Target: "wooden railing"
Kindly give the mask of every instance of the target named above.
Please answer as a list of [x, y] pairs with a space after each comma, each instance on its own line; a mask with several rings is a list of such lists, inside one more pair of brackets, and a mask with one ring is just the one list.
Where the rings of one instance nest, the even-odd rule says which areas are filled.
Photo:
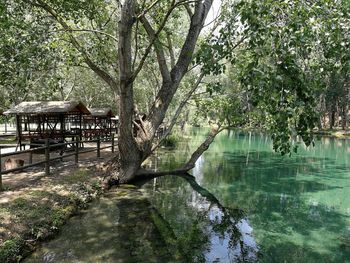
[[[103, 138], [102, 141], [100, 137], [94, 140], [85, 140], [81, 141], [79, 137], [77, 136], [75, 141], [73, 141], [62, 143], [50, 145], [49, 139], [45, 139], [45, 145], [39, 144], [31, 144], [31, 146], [35, 146], [36, 148], [14, 152], [8, 153], [0, 154], [0, 191], [4, 190], [3, 189], [2, 180], [2, 175], [23, 170], [32, 167], [43, 164], [45, 164], [45, 175], [50, 175], [50, 162], [52, 161], [61, 159], [73, 156], [75, 156], [75, 163], [78, 163], [79, 159], [79, 154], [82, 154], [96, 151], [97, 155], [97, 158], [100, 158], [101, 150], [111, 148], [112, 153], [114, 153], [115, 147], [115, 139], [114, 134], [109, 138]], [[28, 164], [23, 166], [11, 169], [5, 170], [2, 169], [1, 160], [6, 157], [15, 156], [21, 154], [26, 154], [27, 152], [29, 155], [29, 159]], [[68, 145], [74, 145], [74, 153], [66, 153], [54, 158], [50, 158], [50, 149], [67, 146]], [[40, 151], [45, 151], [45, 160], [33, 163], [33, 153], [37, 152]], [[78, 147], [83, 143], [90, 143], [92, 142], [96, 142], [96, 147], [92, 149], [84, 149]], [[111, 141], [111, 145], [107, 146], [101, 147], [101, 142]]]

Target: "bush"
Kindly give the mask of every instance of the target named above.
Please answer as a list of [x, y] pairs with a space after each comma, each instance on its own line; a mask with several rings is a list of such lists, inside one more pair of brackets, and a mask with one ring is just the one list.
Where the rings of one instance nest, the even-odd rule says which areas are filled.
[[21, 257], [22, 256], [19, 256], [21, 252], [21, 249], [23, 241], [21, 240], [15, 239], [12, 239], [5, 241], [0, 248], [0, 262], [16, 262], [20, 261]]
[[179, 140], [179, 137], [175, 135], [170, 135], [164, 139], [162, 143], [162, 146], [171, 148], [175, 148], [178, 144]]

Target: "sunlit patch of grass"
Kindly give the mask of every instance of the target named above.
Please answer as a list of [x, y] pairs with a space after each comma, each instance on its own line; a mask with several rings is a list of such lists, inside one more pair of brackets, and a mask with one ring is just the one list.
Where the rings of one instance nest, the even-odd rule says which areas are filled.
[[8, 239], [10, 240], [6, 240], [0, 247], [0, 262], [18, 262], [20, 261], [22, 257], [20, 256], [21, 250], [21, 248], [23, 244], [23, 240], [19, 239]]
[[75, 171], [74, 170], [73, 174], [63, 177], [60, 182], [64, 184], [74, 184], [84, 182], [86, 182], [89, 178], [91, 174], [91, 172], [85, 169], [80, 169]]
[[17, 198], [5, 207], [1, 208], [7, 211], [21, 224], [23, 229], [30, 229], [30, 235], [36, 239], [41, 239], [46, 237], [50, 234], [49, 232], [56, 229], [63, 224], [71, 215], [75, 210], [75, 202], [69, 197], [71, 196], [60, 195], [56, 193], [52, 193], [45, 191], [31, 191], [24, 197]]
[[16, 144], [16, 142], [17, 142], [15, 137], [9, 137], [5, 139], [1, 139], [0, 142], [0, 144]]

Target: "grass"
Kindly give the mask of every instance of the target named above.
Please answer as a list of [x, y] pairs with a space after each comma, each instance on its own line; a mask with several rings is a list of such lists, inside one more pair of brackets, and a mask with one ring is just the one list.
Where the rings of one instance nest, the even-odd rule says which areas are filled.
[[9, 212], [21, 226], [22, 229], [30, 230], [30, 235], [31, 237], [39, 240], [47, 237], [51, 234], [50, 232], [59, 228], [74, 212], [76, 203], [71, 196], [60, 195], [56, 193], [52, 193], [45, 191], [34, 191], [29, 193], [26, 197], [17, 198], [6, 207]]
[[84, 182], [89, 179], [89, 178], [91, 175], [89, 171], [84, 169], [80, 169], [76, 171], [74, 171], [74, 173], [68, 176], [65, 176], [61, 181], [62, 183], [71, 184], [75, 184], [80, 182]]
[[0, 251], [0, 262], [5, 262], [3, 263], [12, 262], [19, 262], [22, 258], [22, 256], [20, 255], [24, 241], [20, 239], [9, 239], [11, 240], [6, 240], [2, 245]]
[[0, 203], [0, 262], [17, 262], [34, 248], [32, 244], [28, 244], [25, 240], [30, 240], [34, 242], [34, 247], [37, 242], [50, 238], [55, 235], [71, 216], [75, 214], [81, 209], [85, 208], [87, 204], [102, 192], [101, 182], [93, 177], [93, 173], [85, 169], [80, 169], [75, 171], [70, 175], [52, 178], [36, 189], [28, 190], [23, 192], [16, 198], [6, 203]]
[[10, 137], [6, 139], [0, 139], [0, 144], [16, 144], [17, 142], [15, 137]]

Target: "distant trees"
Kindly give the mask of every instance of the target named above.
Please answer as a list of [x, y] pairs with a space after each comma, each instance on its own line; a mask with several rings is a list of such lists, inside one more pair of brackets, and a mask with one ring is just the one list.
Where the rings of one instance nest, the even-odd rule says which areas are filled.
[[[106, 85], [102, 82], [97, 80], [97, 77], [91, 73], [90, 69], [87, 69], [78, 53], [72, 48], [67, 40], [64, 32], [57, 28], [57, 26], [45, 12], [39, 12], [38, 8], [25, 1], [4, 0], [0, 4], [0, 98], [2, 110], [25, 100], [58, 100], [77, 99], [82, 100], [90, 105], [92, 96], [95, 100], [94, 104], [101, 105], [106, 105], [110, 104], [115, 100], [107, 92], [100, 92], [106, 90]], [[100, 91], [99, 96], [93, 95], [96, 91]], [[86, 38], [86, 34], [80, 37]], [[93, 43], [91, 39], [89, 42]]]

